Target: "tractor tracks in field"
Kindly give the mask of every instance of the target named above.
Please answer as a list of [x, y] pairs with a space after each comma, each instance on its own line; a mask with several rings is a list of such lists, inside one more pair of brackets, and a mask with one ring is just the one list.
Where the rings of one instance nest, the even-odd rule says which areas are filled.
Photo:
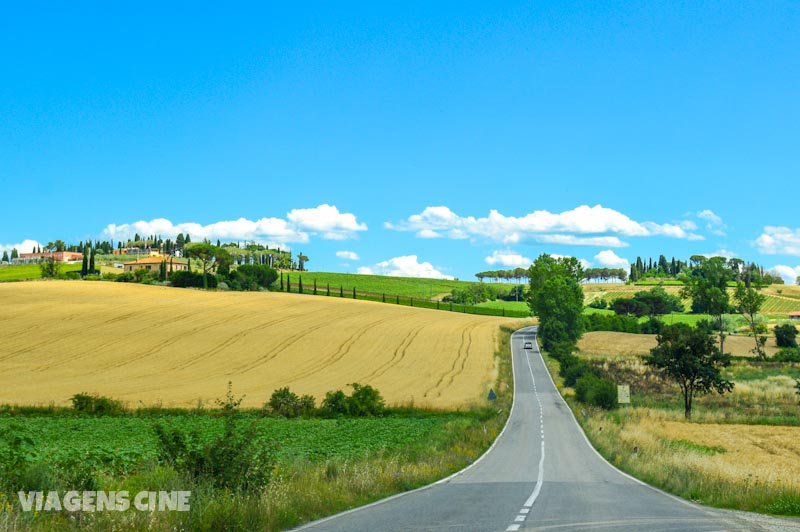
[[293, 376], [288, 382], [290, 384], [304, 378], [314, 374], [336, 363], [342, 359], [349, 353], [352, 346], [362, 338], [369, 330], [393, 318], [386, 317], [371, 322], [357, 330], [339, 345], [335, 352], [331, 355], [321, 359], [311, 367]]
[[412, 331], [411, 333], [404, 337], [400, 344], [395, 349], [391, 358], [365, 377], [364, 380], [380, 377], [403, 360], [407, 352], [407, 350], [417, 337], [422, 330], [427, 326], [425, 325], [421, 325]]
[[442, 391], [451, 385], [456, 377], [463, 372], [470, 355], [470, 351], [472, 344], [472, 333], [477, 328], [477, 324], [473, 324], [463, 328], [461, 336], [461, 341], [457, 353], [449, 370], [442, 375], [436, 384], [424, 392], [423, 397], [427, 397], [438, 389], [437, 397], [441, 395]]

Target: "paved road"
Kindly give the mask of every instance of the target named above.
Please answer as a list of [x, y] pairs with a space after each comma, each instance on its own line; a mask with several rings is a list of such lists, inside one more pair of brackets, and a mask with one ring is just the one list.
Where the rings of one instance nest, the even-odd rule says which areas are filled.
[[[762, 530], [753, 521], [740, 519], [735, 513], [703, 508], [673, 497], [645, 485], [619, 472], [602, 459], [589, 444], [549, 377], [535, 341], [536, 328], [518, 330], [511, 338], [515, 380], [515, 401], [508, 423], [491, 450], [472, 466], [444, 482], [306, 525], [302, 530], [321, 531], [496, 531], [531, 530], [544, 531], [703, 532], [737, 530]], [[533, 349], [523, 350], [524, 342], [533, 342]]]

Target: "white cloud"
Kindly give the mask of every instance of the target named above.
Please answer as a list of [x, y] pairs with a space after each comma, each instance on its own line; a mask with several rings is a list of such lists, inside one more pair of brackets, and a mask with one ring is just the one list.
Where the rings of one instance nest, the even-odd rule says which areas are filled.
[[781, 276], [786, 284], [795, 284], [797, 277], [800, 276], [800, 266], [793, 267], [785, 265], [776, 265], [771, 270]]
[[610, 236], [594, 237], [577, 237], [573, 235], [541, 235], [533, 237], [537, 242], [563, 245], [586, 246], [609, 247], [626, 247], [630, 244], [621, 240], [617, 237]]
[[443, 235], [435, 231], [428, 229], [424, 229], [417, 232], [416, 235], [418, 238], [431, 239], [438, 238], [442, 238]]
[[445, 279], [453, 279], [453, 277], [444, 274], [438, 269], [428, 262], [418, 262], [418, 256], [414, 255], [396, 257], [379, 263], [371, 267], [360, 267], [357, 271], [361, 274], [369, 274], [390, 276], [411, 277]]
[[734, 252], [725, 249], [721, 249], [712, 253], [701, 254], [707, 257], [723, 257], [727, 259], [736, 258], [737, 254]]
[[358, 254], [354, 252], [350, 251], [337, 251], [336, 254], [337, 257], [349, 260], [353, 260], [355, 261], [360, 260], [360, 258]]
[[[607, 234], [631, 237], [660, 235], [686, 239], [700, 239], [704, 237], [690, 232], [697, 226], [689, 220], [678, 224], [660, 224], [652, 222], [638, 222], [615, 210], [598, 205], [592, 207], [582, 205], [571, 210], [557, 213], [541, 210], [518, 217], [504, 215], [492, 209], [486, 217], [460, 216], [445, 206], [428, 206], [420, 213], [409, 216], [407, 220], [396, 224], [387, 222], [383, 225], [389, 229], [401, 231], [415, 231], [418, 237], [427, 238], [442, 236], [453, 238], [478, 237], [509, 244], [517, 243], [525, 239], [533, 239], [539, 242], [594, 246], [623, 247], [627, 245], [616, 236], [599, 236]], [[598, 235], [580, 237], [575, 235]]]
[[275, 243], [307, 243], [311, 235], [321, 235], [323, 239], [340, 240], [354, 238], [357, 232], [367, 230], [366, 224], [357, 222], [355, 215], [348, 213], [340, 213], [336, 207], [324, 204], [315, 208], [307, 209], [295, 209], [289, 212], [286, 219], [272, 217], [259, 219], [254, 221], [243, 218], [229, 221], [221, 221], [205, 225], [192, 222], [173, 224], [170, 220], [163, 218], [118, 225], [110, 224], [104, 229], [103, 234], [112, 240], [121, 240], [131, 238], [137, 233], [144, 235], [156, 234], [166, 237], [174, 238], [178, 233], [190, 234], [193, 240], [212, 239], [250, 240]]
[[351, 213], [340, 213], [336, 207], [325, 203], [314, 208], [304, 209], [294, 209], [287, 214], [287, 219], [300, 229], [314, 233], [321, 233], [324, 239], [341, 240], [353, 238], [357, 232], [367, 230], [366, 224], [357, 222], [355, 215]]
[[800, 229], [793, 230], [787, 227], [770, 226], [766, 226], [763, 233], [756, 239], [755, 244], [759, 252], [766, 254], [779, 254], [800, 256]]
[[4, 245], [0, 244], [0, 258], [3, 252], [8, 252], [9, 256], [10, 256], [12, 250], [16, 248], [19, 253], [31, 253], [34, 247], [43, 247], [43, 245], [37, 241], [30, 239], [24, 239], [21, 243], [13, 244], [8, 244]]
[[720, 236], [725, 236], [726, 234], [724, 230], [727, 226], [723, 222], [722, 218], [708, 208], [697, 213], [697, 217], [708, 222], [706, 226], [706, 229], [713, 234]]
[[618, 256], [611, 250], [603, 250], [593, 257], [602, 266], [610, 268], [621, 268], [627, 270], [631, 263], [626, 259]]
[[532, 264], [533, 260], [520, 254], [508, 250], [504, 251], [495, 250], [492, 254], [484, 259], [487, 264], [492, 265], [502, 265], [508, 267], [519, 268], [517, 267], [527, 268]]

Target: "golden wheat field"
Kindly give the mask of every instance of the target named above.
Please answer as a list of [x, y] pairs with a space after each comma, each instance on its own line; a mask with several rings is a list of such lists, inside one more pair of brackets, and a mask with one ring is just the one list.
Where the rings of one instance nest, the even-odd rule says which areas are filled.
[[[598, 331], [585, 333], [578, 343], [578, 347], [583, 354], [588, 355], [607, 356], [630, 356], [647, 354], [656, 344], [656, 335], [637, 334], [617, 332]], [[737, 356], [755, 356], [751, 351], [755, 345], [752, 337], [731, 335], [725, 338], [725, 352]], [[774, 336], [768, 338], [765, 350], [768, 356], [774, 355], [778, 350]]]
[[[655, 455], [657, 463], [674, 462], [681, 467], [689, 467], [701, 471], [709, 478], [723, 479], [743, 485], [755, 482], [784, 486], [793, 490], [800, 489], [800, 427], [689, 423], [669, 419], [667, 415], [650, 411], [644, 414], [636, 412], [618, 437], [630, 447], [637, 445]], [[723, 451], [710, 455], [664, 446], [664, 442], [683, 441]]]
[[312, 394], [320, 401], [326, 392], [354, 382], [376, 386], [390, 405], [407, 404], [437, 408], [458, 408], [484, 399], [495, 376], [494, 348], [501, 319], [334, 298], [270, 293], [212, 292], [118, 283], [74, 281], [2, 283], [0, 298], [0, 403], [27, 404], [67, 404], [72, 395], [79, 392], [99, 393], [136, 405], [195, 406], [199, 400], [207, 405], [224, 394], [229, 380], [236, 395], [245, 394], [244, 406], [260, 406], [276, 388], [288, 386], [297, 393]]

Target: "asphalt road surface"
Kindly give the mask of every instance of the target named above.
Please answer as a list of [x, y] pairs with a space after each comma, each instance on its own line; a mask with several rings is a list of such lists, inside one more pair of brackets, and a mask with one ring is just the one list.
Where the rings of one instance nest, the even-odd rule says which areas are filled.
[[[515, 401], [508, 423], [492, 448], [469, 468], [437, 484], [307, 524], [301, 530], [354, 532], [397, 531], [506, 531], [523, 530], [547, 531], [700, 532], [743, 530], [800, 530], [797, 522], [781, 521], [779, 526], [761, 525], [756, 517], [748, 518], [740, 513], [704, 508], [654, 489], [618, 471], [600, 457], [590, 445], [554, 385], [546, 369], [535, 340], [536, 327], [516, 331], [511, 340], [515, 380]], [[532, 342], [533, 349], [523, 349], [524, 342]]]

